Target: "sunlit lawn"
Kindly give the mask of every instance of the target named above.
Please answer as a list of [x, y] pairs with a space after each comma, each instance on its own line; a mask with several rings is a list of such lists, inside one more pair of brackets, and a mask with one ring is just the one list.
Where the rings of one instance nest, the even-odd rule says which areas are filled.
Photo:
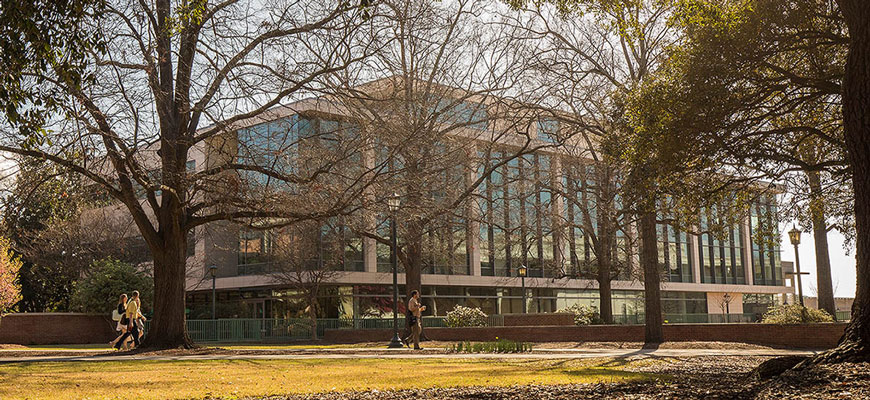
[[230, 360], [186, 361], [52, 362], [0, 364], [0, 399], [157, 399], [256, 396], [278, 394], [375, 389], [391, 389], [493, 385], [586, 383], [650, 379], [653, 375], [622, 370], [625, 362], [599, 359], [573, 360], [518, 360], [398, 359], [314, 359], [310, 360]]

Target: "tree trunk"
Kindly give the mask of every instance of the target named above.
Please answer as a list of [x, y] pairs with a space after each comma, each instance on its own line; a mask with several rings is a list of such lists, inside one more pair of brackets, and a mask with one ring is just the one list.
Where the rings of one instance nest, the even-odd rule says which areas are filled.
[[174, 229], [162, 232], [163, 242], [162, 251], [152, 251], [154, 262], [154, 311], [149, 330], [143, 342], [143, 347], [152, 348], [192, 348], [193, 344], [186, 331], [185, 301], [185, 279], [187, 251], [187, 234], [180, 229]]
[[602, 223], [598, 238], [599, 244], [597, 251], [597, 263], [598, 271], [597, 280], [599, 287], [600, 309], [600, 316], [605, 324], [613, 324], [612, 297], [612, 287], [611, 283], [612, 265], [612, 242], [614, 234], [611, 229], [604, 228], [604, 225], [610, 225]]
[[614, 324], [612, 305], [612, 290], [611, 279], [599, 279], [600, 314], [600, 316], [604, 324]]
[[422, 294], [421, 289], [422, 260], [423, 246], [423, 230], [421, 225], [417, 221], [413, 221], [408, 224], [407, 251], [407, 262], [405, 266], [405, 274], [406, 298], [410, 298], [411, 291], [416, 290]]
[[843, 85], [843, 111], [846, 148], [853, 173], [852, 179], [855, 199], [854, 203], [856, 232], [856, 263], [857, 275], [856, 294], [852, 309], [852, 317], [837, 348], [817, 356], [814, 362], [870, 361], [870, 2], [863, 0], [838, 0], [842, 14], [848, 27], [850, 39], [849, 52], [846, 64]]
[[819, 309], [824, 310], [836, 318], [836, 309], [833, 290], [831, 268], [828, 249], [827, 230], [819, 172], [815, 171], [807, 172], [809, 182], [811, 199], [810, 210], [812, 217], [813, 230], [815, 247], [817, 276], [817, 287], [818, 305]]
[[643, 271], [645, 300], [645, 344], [657, 344], [663, 342], [662, 326], [663, 322], [660, 287], [661, 280], [658, 259], [656, 227], [656, 216], [655, 211], [645, 211], [640, 218], [639, 228], [641, 240], [640, 261]]

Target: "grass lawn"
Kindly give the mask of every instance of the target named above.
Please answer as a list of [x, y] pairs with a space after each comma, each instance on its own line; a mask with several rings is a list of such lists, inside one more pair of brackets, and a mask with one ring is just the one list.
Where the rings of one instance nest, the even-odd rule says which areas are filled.
[[190, 361], [58, 362], [25, 363], [0, 365], [0, 399], [163, 399], [256, 396], [278, 394], [375, 389], [392, 389], [491, 385], [589, 383], [593, 382], [650, 379], [653, 375], [621, 370], [626, 362], [599, 359], [577, 360], [512, 360], [508, 361], [439, 359], [402, 360], [380, 359], [313, 359], [309, 360], [224, 360]]
[[204, 343], [200, 346], [207, 347], [217, 347], [232, 350], [283, 350], [306, 349], [345, 349], [368, 348], [386, 348], [387, 341], [383, 343], [361, 344], [288, 344], [284, 343], [268, 344], [220, 344]]

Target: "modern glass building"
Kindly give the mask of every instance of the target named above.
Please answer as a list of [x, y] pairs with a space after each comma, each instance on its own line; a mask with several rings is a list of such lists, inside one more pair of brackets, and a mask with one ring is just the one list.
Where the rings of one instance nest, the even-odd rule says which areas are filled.
[[[479, 307], [489, 314], [519, 313], [525, 297], [529, 312], [552, 312], [576, 303], [599, 307], [597, 282], [590, 275], [594, 269], [593, 232], [598, 228], [595, 199], [587, 194], [599, 175], [589, 161], [565, 154], [553, 146], [514, 158], [508, 146], [482, 146], [475, 150], [474, 164], [441, 171], [446, 181], [464, 182], [488, 167], [494, 168], [456, 212], [431, 221], [422, 239], [422, 298], [432, 315], [443, 315], [457, 305]], [[726, 227], [722, 233], [693, 234], [677, 226], [659, 224], [659, 254], [663, 277], [663, 313], [671, 322], [718, 321], [709, 315], [744, 314], [750, 320], [794, 290], [785, 283], [776, 240], [767, 239], [777, 211], [775, 196], [759, 198], [749, 218]], [[191, 320], [211, 316], [211, 278], [208, 266], [216, 265], [217, 311], [219, 318], [279, 318], [300, 316], [306, 307], [273, 275], [274, 247], [281, 234], [278, 230], [242, 228], [221, 222], [199, 228], [190, 259], [187, 304]], [[371, 236], [388, 236], [388, 222], [379, 212], [359, 212], [366, 215], [335, 218], [309, 230], [314, 247], [304, 262], [326, 264], [341, 272], [329, 281], [320, 302], [322, 318], [386, 317], [392, 314], [390, 248]], [[336, 137], [360, 129], [333, 108], [325, 111], [319, 101], [302, 101], [274, 112], [273, 119], [239, 128], [233, 137], [239, 161], [270, 163], [273, 168], [299, 168], [304, 159], [300, 136]], [[632, 225], [616, 228], [611, 255], [614, 267], [612, 309], [617, 322], [643, 321], [643, 285], [639, 277]], [[499, 123], [485, 119], [485, 111], [461, 102], [448, 117], [472, 121], [466, 129], [485, 132]], [[536, 143], [554, 143], [561, 126], [555, 119], [542, 118], [530, 129]], [[707, 224], [723, 225], [714, 208], [700, 216], [697, 232], [707, 231]], [[242, 177], [251, 185], [269, 185], [269, 176], [252, 172]], [[203, 150], [189, 163], [192, 168], [209, 164], [209, 150]], [[528, 267], [524, 297], [515, 271], [521, 264]], [[384, 157], [376, 152], [349, 159], [351, 164]], [[360, 234], [359, 220], [371, 220], [370, 235]], [[276, 155], [268, 160], [256, 160], [264, 154]], [[400, 265], [399, 283], [404, 284], [404, 273]], [[451, 193], [439, 192], [431, 195], [449, 197]], [[282, 189], [293, 192], [292, 184]]]

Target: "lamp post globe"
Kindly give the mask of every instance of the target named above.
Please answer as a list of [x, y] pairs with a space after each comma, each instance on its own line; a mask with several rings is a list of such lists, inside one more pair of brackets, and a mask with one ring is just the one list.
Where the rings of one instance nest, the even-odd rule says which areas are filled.
[[527, 268], [525, 265], [521, 265], [517, 270], [518, 277], [521, 277], [522, 304], [522, 313], [525, 314], [527, 313], [526, 295], [525, 284], [525, 278], [527, 275]]
[[800, 244], [801, 231], [796, 228], [796, 225], [793, 225], [793, 229], [788, 232], [789, 237], [792, 244], [796, 246]]
[[387, 201], [389, 210], [391, 213], [395, 213], [398, 209], [400, 205], [400, 196], [396, 193], [395, 193], [389, 197]]

